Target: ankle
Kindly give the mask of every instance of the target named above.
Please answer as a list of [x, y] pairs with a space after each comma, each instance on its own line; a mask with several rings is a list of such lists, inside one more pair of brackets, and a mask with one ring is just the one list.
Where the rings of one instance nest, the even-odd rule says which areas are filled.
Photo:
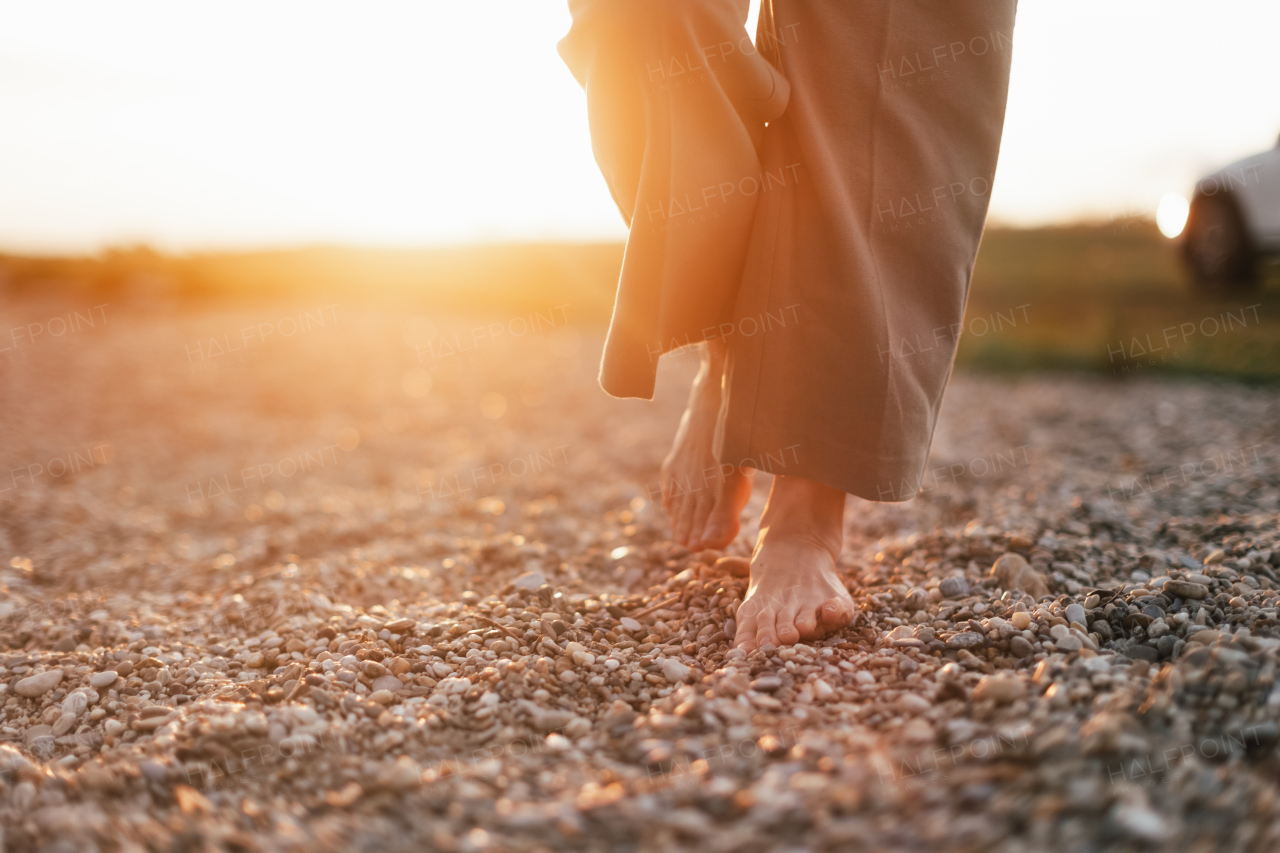
[[766, 506], [762, 514], [760, 538], [792, 542], [801, 545], [809, 544], [830, 552], [834, 557], [838, 557], [843, 545], [843, 514], [846, 494], [840, 490], [803, 478], [778, 475], [774, 480]]
[[[839, 532], [774, 526], [769, 527], [761, 526], [752, 557], [754, 565], [758, 554], [767, 549], [776, 557], [782, 557], [788, 560], [803, 554], [823, 554], [834, 563], [838, 563], [844, 542]], [[769, 564], [775, 561], [766, 560]]]

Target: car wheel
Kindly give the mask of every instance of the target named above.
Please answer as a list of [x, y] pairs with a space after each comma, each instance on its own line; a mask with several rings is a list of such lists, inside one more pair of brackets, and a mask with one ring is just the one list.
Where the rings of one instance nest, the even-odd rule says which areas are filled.
[[1217, 293], [1246, 291], [1258, 286], [1257, 258], [1246, 231], [1239, 208], [1233, 197], [1226, 193], [1212, 196], [1198, 195], [1191, 204], [1183, 242], [1184, 255], [1199, 289]]

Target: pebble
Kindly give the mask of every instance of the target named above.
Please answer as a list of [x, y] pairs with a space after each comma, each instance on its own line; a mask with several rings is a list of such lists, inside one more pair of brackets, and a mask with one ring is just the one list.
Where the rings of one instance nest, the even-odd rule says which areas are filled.
[[1076, 636], [1069, 635], [1055, 641], [1056, 647], [1061, 651], [1065, 651], [1072, 652], [1081, 650], [1083, 647], [1083, 642]]
[[932, 703], [923, 697], [914, 693], [908, 692], [901, 695], [897, 704], [898, 708], [905, 713], [914, 715], [926, 712], [932, 707]]
[[751, 689], [762, 692], [774, 692], [782, 687], [782, 680], [776, 676], [769, 675], [765, 675], [757, 678], [751, 682]]
[[722, 573], [737, 577], [747, 577], [750, 573], [750, 563], [749, 559], [737, 556], [725, 556], [717, 559], [714, 564], [714, 570], [719, 573]]
[[59, 737], [69, 732], [75, 727], [77, 719], [76, 715], [64, 712], [53, 726], [52, 733], [55, 737]]
[[[939, 488], [950, 504], [870, 506], [840, 565], [861, 615], [834, 636], [750, 652], [725, 648], [745, 589], [745, 557], [688, 553], [671, 542], [659, 509], [621, 483], [612, 454], [598, 454], [585, 480], [566, 468], [491, 486], [494, 496], [418, 513], [361, 484], [382, 468], [378, 453], [414, 455], [418, 435], [442, 430], [465, 457], [503, 449], [508, 438], [443, 407], [413, 407], [410, 429], [377, 428], [350, 463], [318, 470], [307, 486], [252, 498], [260, 506], [161, 506], [132, 445], [127, 470], [89, 471], [49, 499], [13, 505], [31, 567], [11, 548], [0, 617], [5, 694], [0, 749], [4, 838], [22, 849], [151, 849], [194, 834], [264, 849], [418, 846], [473, 853], [518, 847], [607, 849], [622, 837], [658, 847], [890, 849], [949, 845], [1019, 849], [1166, 845], [1173, 827], [1201, 846], [1231, 848], [1233, 831], [1261, 840], [1280, 814], [1263, 761], [1280, 738], [1273, 553], [1280, 560], [1275, 461], [1262, 454], [1258, 475], [1169, 490], [1164, 502], [1107, 500], [1104, 483], [1116, 484], [1115, 453], [1165, 461], [1197, 458], [1204, 433], [1180, 428], [1208, 406], [1178, 408], [1179, 430], [1121, 430], [1183, 392], [1167, 383], [1112, 383], [1079, 406], [1072, 394], [1044, 395], [1028, 419], [1062, 461]], [[1165, 782], [1108, 776], [1121, 761], [1236, 732], [1260, 736], [1262, 749], [1221, 774], [1192, 768]], [[1099, 421], [1113, 449], [1078, 451], [1058, 423]], [[60, 682], [33, 700], [17, 689], [37, 670], [61, 671]], [[986, 398], [968, 413], [998, 433], [1007, 413]], [[82, 569], [66, 559], [83, 527], [94, 562]], [[71, 497], [102, 490], [85, 526]], [[203, 451], [189, 454], [197, 468], [238, 470]], [[67, 549], [41, 543], [41, 528], [67, 531]], [[526, 377], [514, 374], [476, 387], [519, 388]], [[1270, 422], [1235, 412], [1247, 435]], [[57, 609], [31, 607], [57, 595], [74, 607]], [[332, 495], [341, 513], [307, 509]], [[535, 432], [541, 420], [520, 417], [509, 425]], [[959, 530], [949, 525], [956, 512], [979, 520]], [[197, 767], [222, 761], [212, 785]], [[615, 434], [618, 421], [601, 415], [601, 434]], [[1188, 546], [1213, 562], [1182, 562]], [[969, 585], [989, 565], [997, 580]], [[968, 426], [951, 435], [967, 452]]]
[[909, 591], [904, 602], [904, 607], [909, 611], [917, 611], [928, 607], [931, 601], [928, 591], [917, 586]]
[[947, 647], [951, 649], [970, 649], [984, 645], [985, 641], [981, 635], [975, 632], [967, 632], [958, 633], [954, 635], [946, 641]]
[[44, 672], [21, 679], [15, 684], [14, 689], [18, 695], [28, 698], [38, 698], [58, 686], [63, 680], [63, 672], [58, 669], [51, 669]]
[[1125, 656], [1138, 661], [1144, 661], [1150, 663], [1156, 663], [1159, 659], [1159, 653], [1156, 648], [1143, 644], [1129, 646], [1124, 652]]
[[676, 684], [684, 683], [687, 679], [691, 671], [690, 667], [674, 659], [669, 658], [661, 662], [661, 667], [664, 677], [669, 683]]
[[400, 679], [393, 675], [388, 674], [372, 680], [370, 687], [374, 692], [381, 691], [388, 691], [394, 693], [403, 688], [403, 684]]
[[389, 674], [389, 670], [384, 665], [379, 662], [371, 660], [360, 661], [358, 667], [365, 676], [371, 679], [377, 679]]
[[115, 671], [109, 670], [96, 673], [90, 678], [90, 686], [99, 689], [109, 687], [120, 677]]
[[543, 732], [555, 731], [564, 728], [574, 717], [573, 713], [563, 710], [551, 710], [537, 709], [533, 716], [534, 727]]
[[978, 683], [974, 690], [973, 696], [975, 701], [991, 700], [999, 704], [1006, 704], [1016, 701], [1025, 697], [1027, 691], [1024, 682], [1015, 676], [1007, 675], [985, 676]]
[[517, 577], [514, 582], [515, 588], [528, 591], [535, 591], [539, 589], [547, 583], [545, 575], [540, 572], [527, 572]]
[[1203, 584], [1175, 579], [1171, 579], [1164, 584], [1163, 590], [1183, 599], [1202, 600], [1209, 596], [1209, 588]]
[[86, 710], [89, 703], [89, 697], [82, 691], [83, 687], [65, 697], [61, 705], [61, 709], [64, 714], [70, 714], [74, 718], [79, 716]]
[[422, 772], [420, 766], [410, 756], [401, 756], [378, 772], [377, 780], [380, 786], [394, 791], [406, 791], [420, 787]]
[[996, 578], [1000, 588], [1008, 590], [1022, 590], [1037, 601], [1048, 594], [1048, 588], [1042, 576], [1019, 554], [1009, 552], [998, 558], [991, 567], [990, 575]]
[[1166, 823], [1164, 817], [1157, 812], [1141, 804], [1117, 802], [1110, 812], [1111, 821], [1123, 830], [1126, 834], [1146, 842], [1156, 843], [1166, 841], [1172, 834], [1172, 830]]

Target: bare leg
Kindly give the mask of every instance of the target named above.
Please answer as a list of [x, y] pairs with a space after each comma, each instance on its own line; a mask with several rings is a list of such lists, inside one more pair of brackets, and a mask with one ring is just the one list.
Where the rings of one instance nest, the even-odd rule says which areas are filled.
[[856, 613], [854, 603], [835, 569], [843, 542], [843, 512], [846, 493], [814, 481], [778, 475], [774, 480], [762, 517], [760, 532], [751, 563], [751, 578], [747, 594], [738, 610], [734, 646], [749, 651], [769, 643], [787, 645], [826, 635], [848, 624]]
[[661, 467], [663, 503], [671, 522], [675, 540], [692, 550], [724, 548], [734, 540], [740, 529], [740, 513], [750, 497], [753, 470], [719, 463], [711, 450], [721, 401], [723, 376], [727, 345], [723, 340], [713, 340], [702, 345], [702, 366], [692, 385], [688, 404], [678, 428], [672, 448]]

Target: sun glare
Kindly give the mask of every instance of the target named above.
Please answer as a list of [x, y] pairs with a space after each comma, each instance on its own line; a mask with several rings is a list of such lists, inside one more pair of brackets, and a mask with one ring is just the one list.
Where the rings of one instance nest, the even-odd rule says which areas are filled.
[[1166, 237], [1171, 239], [1180, 235], [1188, 218], [1189, 210], [1189, 204], [1184, 196], [1176, 192], [1168, 192], [1161, 199], [1157, 208], [1156, 219], [1157, 225], [1161, 233]]
[[[9, 251], [78, 252], [138, 242], [173, 250], [331, 243], [416, 246], [508, 240], [622, 240], [626, 230], [591, 154], [584, 95], [555, 50], [571, 21], [566, 1], [495, 0], [480, 5], [389, 0], [358, 11], [338, 0], [226, 0], [215, 7], [150, 0], [0, 4], [0, 188], [0, 244]], [[1204, 12], [1191, 0], [1084, 1], [1084, 8], [1032, 0], [1019, 7], [1009, 104], [991, 206], [993, 221], [1027, 226], [1109, 214], [1130, 198], [1154, 199], [1167, 187], [1185, 188], [1212, 169], [1268, 146], [1280, 124], [1280, 108], [1266, 97], [1267, 40], [1280, 26], [1280, 4], [1255, 6], [1245, 31], [1203, 27]], [[1198, 62], [1180, 64], [1158, 92], [1143, 84], [1156, 44], [1194, 44]], [[459, 35], [484, 32], [483, 50]], [[750, 30], [760, 2], [751, 0]]]

